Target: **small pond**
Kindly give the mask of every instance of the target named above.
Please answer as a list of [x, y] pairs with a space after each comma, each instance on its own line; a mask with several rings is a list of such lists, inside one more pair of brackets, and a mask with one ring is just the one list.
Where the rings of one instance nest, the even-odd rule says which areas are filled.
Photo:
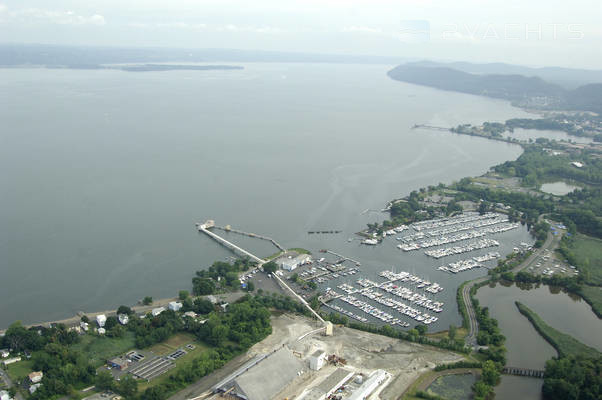
[[562, 196], [567, 194], [579, 188], [578, 186], [570, 185], [563, 181], [557, 181], [559, 182], [546, 183], [541, 185], [541, 191], [547, 193], [554, 195]]
[[429, 386], [427, 390], [448, 400], [467, 400], [472, 398], [472, 385], [476, 382], [477, 377], [469, 372], [468, 374], [461, 374], [447, 375], [439, 377]]

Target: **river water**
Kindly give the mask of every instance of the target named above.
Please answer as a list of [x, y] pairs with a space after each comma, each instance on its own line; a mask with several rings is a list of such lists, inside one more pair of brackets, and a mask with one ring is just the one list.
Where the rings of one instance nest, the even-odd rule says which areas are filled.
[[[519, 146], [472, 137], [409, 129], [416, 123], [448, 126], [529, 116], [503, 101], [443, 91], [392, 81], [386, 76], [387, 66], [304, 64], [244, 64], [244, 71], [179, 71], [138, 73], [108, 70], [0, 69], [0, 192], [0, 328], [17, 319], [30, 322], [70, 317], [80, 310], [95, 311], [133, 303], [144, 296], [169, 297], [188, 287], [194, 271], [232, 254], [194, 230], [194, 222], [212, 218], [220, 225], [231, 224], [239, 229], [269, 235], [288, 247], [329, 248], [376, 265], [423, 268], [402, 260], [392, 244], [370, 250], [346, 239], [369, 223], [383, 218], [382, 213], [362, 211], [382, 208], [386, 202], [421, 187], [484, 173], [491, 166], [519, 156]], [[316, 237], [307, 230], [340, 229], [343, 234]], [[274, 251], [259, 245], [250, 249], [265, 256]], [[450, 303], [455, 293], [449, 282]], [[464, 281], [469, 275], [450, 278]], [[523, 231], [515, 241], [523, 241]]]
[[[486, 286], [479, 289], [476, 296], [482, 306], [489, 307], [491, 315], [498, 320], [499, 326], [506, 337], [507, 365], [535, 369], [543, 369], [547, 360], [558, 355], [555, 350], [538, 334], [526, 317], [519, 313], [514, 301], [523, 303], [540, 316], [546, 323], [560, 331], [570, 335], [585, 344], [602, 351], [602, 338], [599, 334], [602, 330], [602, 321], [592, 312], [591, 307], [579, 297], [564, 293], [560, 289], [544, 285], [534, 288], [528, 285], [519, 285], [498, 283], [492, 286]], [[496, 387], [496, 398], [503, 399], [521, 398], [527, 400], [541, 398], [540, 390], [544, 380], [530, 378], [503, 376], [500, 386]]]

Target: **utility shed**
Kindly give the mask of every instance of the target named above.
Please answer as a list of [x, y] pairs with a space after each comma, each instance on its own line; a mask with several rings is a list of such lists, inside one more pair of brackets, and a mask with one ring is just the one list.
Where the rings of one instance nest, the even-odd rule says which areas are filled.
[[324, 365], [326, 360], [326, 354], [324, 351], [318, 350], [312, 354], [309, 358], [310, 369], [317, 371], [321, 369]]
[[214, 392], [224, 392], [229, 391], [229, 394], [244, 400], [271, 400], [282, 390], [294, 380], [304, 368], [300, 360], [294, 356], [290, 350], [284, 347], [265, 357], [261, 357], [241, 367], [244, 372], [240, 373], [240, 369], [230, 376], [234, 379], [227, 378], [214, 388]]

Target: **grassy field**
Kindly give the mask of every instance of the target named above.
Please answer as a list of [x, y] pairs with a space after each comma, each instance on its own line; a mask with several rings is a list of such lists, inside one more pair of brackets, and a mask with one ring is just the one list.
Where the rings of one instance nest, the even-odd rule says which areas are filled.
[[[448, 338], [448, 331], [446, 330], [434, 333], [428, 333], [425, 335], [429, 338], [434, 339], [439, 339]], [[462, 327], [458, 327], [456, 331], [456, 339], [462, 339], [466, 337], [468, 333], [467, 329]]]
[[135, 347], [135, 335], [133, 332], [127, 331], [122, 338], [112, 338], [89, 335], [82, 336], [80, 342], [73, 346], [74, 349], [78, 350], [87, 355], [90, 361], [97, 367], [104, 364], [107, 360], [125, 352]]
[[154, 354], [161, 355], [166, 355], [190, 343], [194, 343], [196, 347], [195, 336], [185, 333], [182, 333], [174, 335], [165, 341], [151, 346], [148, 350], [152, 351]]
[[573, 243], [571, 249], [578, 261], [578, 265], [582, 271], [581, 274], [585, 274], [587, 282], [593, 285], [602, 285], [602, 240], [579, 234], [575, 238]]
[[560, 356], [580, 355], [586, 357], [596, 357], [600, 354], [597, 350], [586, 345], [578, 341], [571, 336], [559, 331], [545, 323], [540, 317], [526, 306], [519, 302], [515, 302], [520, 312], [527, 317], [534, 327], [546, 341], [547, 341], [556, 349]]
[[20, 381], [24, 378], [30, 373], [32, 372], [33, 362], [30, 360], [25, 360], [18, 362], [14, 363], [7, 366], [7, 371], [10, 378], [15, 382]]
[[[209, 349], [205, 344], [196, 341], [193, 335], [181, 333], [173, 336], [166, 341], [155, 345], [148, 349], [159, 355], [164, 355], [169, 353], [188, 344], [193, 344], [196, 348], [193, 350], [185, 349], [188, 353], [176, 361], [176, 367], [164, 374], [154, 379], [150, 382], [139, 382], [139, 390], [143, 391], [147, 388], [163, 383], [168, 380], [170, 376], [182, 369], [189, 369], [193, 359], [195, 358], [203, 352]], [[164, 351], [164, 353], [159, 353], [159, 351]]]
[[580, 291], [581, 296], [591, 305], [594, 312], [599, 318], [602, 318], [602, 287], [583, 285]]

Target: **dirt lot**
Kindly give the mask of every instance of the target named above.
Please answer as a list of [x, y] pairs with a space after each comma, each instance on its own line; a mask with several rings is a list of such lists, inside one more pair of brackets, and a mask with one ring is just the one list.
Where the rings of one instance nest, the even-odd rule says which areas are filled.
[[[271, 351], [285, 344], [304, 359], [318, 349], [330, 354], [335, 354], [346, 359], [348, 369], [358, 372], [370, 373], [377, 369], [383, 369], [393, 375], [388, 386], [380, 394], [381, 399], [397, 399], [403, 392], [420, 374], [440, 363], [453, 362], [463, 358], [454, 353], [430, 347], [389, 338], [382, 336], [335, 326], [335, 334], [331, 337], [323, 336], [321, 332], [307, 336], [300, 340], [301, 336], [320, 327], [315, 321], [304, 317], [286, 314], [272, 318], [273, 333], [264, 340], [254, 346], [243, 356], [237, 358], [218, 371], [194, 384], [171, 398], [171, 400], [189, 399], [205, 392], [223, 377], [234, 371], [251, 357]], [[317, 372], [308, 370], [280, 393], [277, 398], [296, 398], [304, 389], [317, 385], [336, 368], [328, 366]]]

